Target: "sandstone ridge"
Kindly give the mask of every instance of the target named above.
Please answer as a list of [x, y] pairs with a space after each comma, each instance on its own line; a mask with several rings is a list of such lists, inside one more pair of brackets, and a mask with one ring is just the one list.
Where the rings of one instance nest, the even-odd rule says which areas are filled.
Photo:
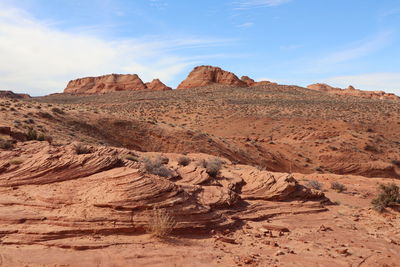
[[145, 84], [140, 78], [137, 74], [111, 74], [95, 77], [90, 77], [82, 78], [70, 81], [64, 91], [64, 93], [79, 94], [90, 94], [105, 93], [119, 91], [130, 91], [153, 90], [169, 90], [170, 88], [165, 85], [158, 79], [154, 80], [150, 83]]
[[350, 96], [362, 97], [364, 98], [390, 100], [400, 100], [400, 97], [396, 96], [396, 95], [391, 93], [387, 93], [383, 91], [366, 91], [354, 88], [354, 87], [350, 85], [346, 89], [336, 88], [324, 83], [317, 83], [315, 84], [310, 85], [306, 88], [314, 90], [325, 92], [329, 94], [341, 95]]

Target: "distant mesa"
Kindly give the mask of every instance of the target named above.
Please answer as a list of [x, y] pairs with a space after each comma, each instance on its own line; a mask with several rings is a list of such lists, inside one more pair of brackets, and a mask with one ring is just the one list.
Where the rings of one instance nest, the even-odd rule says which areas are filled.
[[199, 66], [195, 67], [185, 80], [179, 85], [177, 89], [188, 89], [202, 87], [212, 85], [222, 85], [236, 87], [247, 87], [268, 84], [272, 83], [267, 81], [261, 82], [256, 82], [252, 79], [247, 76], [244, 76], [240, 79], [233, 73], [224, 70], [218, 67], [210, 66]]
[[137, 74], [111, 74], [102, 76], [82, 78], [70, 81], [64, 91], [64, 93], [77, 94], [92, 94], [105, 93], [119, 91], [130, 91], [153, 90], [169, 90], [171, 89], [157, 79], [149, 83], [145, 84], [140, 78]]
[[0, 98], [4, 98], [19, 99], [27, 99], [32, 97], [28, 94], [23, 94], [15, 93], [11, 91], [7, 90], [0, 90]]
[[351, 85], [347, 87], [347, 89], [336, 88], [324, 83], [318, 83], [310, 85], [306, 88], [314, 90], [325, 92], [331, 94], [339, 95], [352, 96], [374, 99], [400, 100], [400, 97], [396, 96], [395, 94], [383, 92], [384, 91], [368, 91], [360, 90], [355, 88]]

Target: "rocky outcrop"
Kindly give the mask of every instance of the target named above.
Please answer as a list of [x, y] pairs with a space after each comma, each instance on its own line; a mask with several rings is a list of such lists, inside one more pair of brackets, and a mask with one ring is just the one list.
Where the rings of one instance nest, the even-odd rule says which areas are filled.
[[119, 91], [129, 91], [152, 90], [170, 90], [170, 88], [163, 84], [160, 80], [156, 79], [149, 83], [143, 83], [139, 76], [135, 74], [112, 74], [96, 77], [90, 77], [82, 78], [70, 81], [64, 91], [64, 93], [77, 94], [90, 94], [105, 93]]
[[149, 82], [145, 84], [147, 88], [147, 89], [155, 91], [164, 91], [171, 90], [173, 89], [167, 86], [158, 79], [155, 79], [151, 82]]
[[250, 78], [251, 77], [246, 76], [242, 76], [241, 79], [241, 80], [247, 84], [247, 86], [257, 86], [268, 85], [272, 85], [272, 84], [276, 85], [277, 84], [269, 81], [261, 81], [257, 82]]
[[202, 87], [212, 85], [219, 85], [237, 87], [249, 87], [276, 84], [268, 81], [263, 81], [257, 82], [247, 76], [242, 76], [240, 80], [234, 73], [226, 71], [218, 67], [210, 66], [199, 66], [194, 68], [192, 72], [188, 76], [178, 87], [178, 89], [186, 89]]
[[241, 80], [234, 74], [230, 72], [223, 70], [219, 67], [207, 66], [197, 66], [193, 70], [183, 82], [181, 82], [177, 89], [185, 89], [201, 87], [217, 84], [222, 85], [241, 87], [246, 87], [248, 86], [245, 82]]
[[[196, 161], [211, 157], [203, 154], [188, 154], [192, 162], [186, 166], [178, 165], [179, 154], [164, 154], [169, 160], [164, 162], [164, 166], [169, 169], [171, 174], [167, 177], [161, 177], [147, 172], [142, 161], [128, 160], [124, 155], [134, 155], [140, 159], [158, 157], [157, 153], [134, 152], [124, 149], [108, 147], [92, 147], [89, 154], [77, 154], [73, 144], [64, 146], [54, 146], [47, 143], [34, 141], [18, 144], [16, 148], [8, 151], [0, 150], [0, 211], [1, 241], [2, 245], [23, 244], [37, 244], [67, 248], [90, 248], [85, 239], [93, 245], [92, 238], [93, 234], [107, 235], [130, 235], [134, 233], [142, 233], [148, 228], [153, 209], [166, 209], [176, 221], [175, 231], [179, 232], [204, 230], [208, 231], [229, 226], [239, 220], [260, 220], [284, 213], [303, 213], [320, 212], [326, 210], [319, 202], [305, 202], [310, 199], [319, 200], [326, 200], [323, 193], [308, 189], [298, 184], [292, 176], [287, 174], [277, 174], [258, 170], [252, 166], [236, 165], [226, 162], [217, 177], [209, 175], [204, 167]], [[95, 245], [110, 245], [105, 239]], [[271, 201], [284, 201], [275, 204], [271, 206]], [[71, 240], [79, 237], [79, 242]]]
[[23, 94], [15, 93], [11, 91], [4, 90], [0, 90], [0, 98], [4, 98], [19, 99], [27, 99], [32, 97], [28, 94]]
[[316, 83], [318, 84], [313, 84], [306, 87], [309, 89], [325, 92], [331, 94], [340, 95], [351, 96], [367, 98], [374, 99], [395, 100], [400, 100], [400, 97], [396, 96], [396, 95], [391, 93], [387, 93], [383, 91], [368, 91], [360, 90], [355, 88], [351, 85], [346, 89], [336, 88], [326, 84], [322, 83]]

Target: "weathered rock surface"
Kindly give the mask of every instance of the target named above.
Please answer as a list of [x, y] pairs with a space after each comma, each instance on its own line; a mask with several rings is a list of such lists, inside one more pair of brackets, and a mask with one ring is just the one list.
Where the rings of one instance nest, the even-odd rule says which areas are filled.
[[155, 79], [151, 82], [149, 82], [145, 84], [147, 88], [147, 89], [157, 91], [161, 91], [172, 90], [171, 88], [167, 86], [158, 79]]
[[[153, 208], [165, 208], [172, 214], [177, 222], [175, 232], [215, 229], [228, 226], [242, 219], [255, 220], [284, 213], [297, 212], [320, 212], [326, 210], [317, 202], [303, 202], [309, 199], [324, 200], [324, 195], [299, 185], [294, 178], [286, 174], [275, 174], [244, 165], [236, 166], [226, 162], [218, 178], [210, 177], [196, 161], [197, 154], [189, 155], [193, 162], [184, 168], [177, 164], [178, 154], [165, 154], [170, 160], [166, 166], [178, 174], [172, 181], [143, 171], [141, 163], [123, 159], [129, 150], [106, 147], [93, 147], [93, 153], [77, 155], [73, 145], [61, 146], [54, 146], [47, 143], [34, 141], [19, 144], [13, 151], [0, 151], [0, 220], [2, 244], [37, 244], [60, 247], [74, 247], [79, 245], [67, 243], [69, 238], [82, 237], [96, 233], [122, 235], [145, 232]], [[147, 153], [140, 153], [141, 157], [148, 157]], [[270, 201], [286, 201], [274, 204]], [[157, 155], [150, 153], [150, 157]], [[231, 210], [235, 210], [232, 216]]]
[[251, 77], [246, 76], [242, 76], [241, 79], [244, 82], [250, 87], [251, 86], [255, 86], [270, 85], [275, 84], [275, 85], [277, 84], [269, 81], [261, 81], [257, 82], [250, 78]]
[[169, 90], [170, 88], [163, 84], [160, 80], [156, 79], [149, 83], [145, 84], [143, 82], [138, 75], [134, 74], [112, 74], [96, 77], [90, 77], [82, 78], [70, 81], [64, 91], [64, 93], [79, 94], [89, 94], [104, 93], [117, 91], [121, 91], [158, 90]]
[[178, 89], [186, 89], [193, 88], [202, 87], [215, 84], [231, 86], [243, 87], [247, 87], [247, 84], [243, 81], [239, 79], [236, 75], [231, 72], [225, 71], [218, 67], [208, 66], [197, 66], [193, 70], [188, 76], [178, 87]]
[[4, 90], [0, 90], [0, 98], [4, 98], [21, 99], [27, 99], [32, 97], [28, 94], [25, 94], [15, 93], [11, 91]]
[[395, 95], [391, 93], [387, 93], [383, 91], [367, 91], [356, 89], [352, 86], [351, 85], [346, 89], [336, 88], [326, 84], [320, 83], [316, 83], [318, 84], [313, 84], [306, 87], [309, 89], [325, 92], [331, 94], [360, 97], [374, 99], [400, 100], [400, 97]]

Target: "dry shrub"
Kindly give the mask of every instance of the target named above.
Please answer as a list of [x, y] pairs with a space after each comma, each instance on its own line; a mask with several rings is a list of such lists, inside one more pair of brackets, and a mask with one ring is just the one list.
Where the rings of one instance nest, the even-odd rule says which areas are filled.
[[331, 185], [331, 189], [333, 189], [340, 193], [345, 191], [347, 190], [346, 186], [338, 182], [332, 182]]
[[81, 154], [89, 154], [93, 152], [91, 148], [81, 143], [79, 143], [74, 145], [74, 149], [76, 153], [76, 154], [80, 155]]
[[398, 186], [393, 183], [388, 185], [380, 184], [379, 187], [379, 195], [374, 199], [372, 201], [373, 208], [378, 211], [381, 212], [387, 207], [396, 204], [400, 204], [400, 190], [399, 186]]
[[309, 181], [308, 182], [306, 185], [307, 187], [318, 190], [322, 190], [323, 189], [323, 185], [317, 181], [313, 180]]
[[203, 160], [201, 163], [201, 164], [205, 169], [206, 167], [206, 172], [212, 177], [216, 177], [219, 173], [222, 167], [223, 162], [220, 159], [216, 158], [215, 159]]
[[145, 169], [148, 172], [155, 175], [168, 178], [173, 176], [172, 175], [172, 171], [162, 164], [166, 164], [169, 162], [168, 158], [159, 156], [156, 157], [152, 159], [150, 158], [144, 158], [143, 161]]
[[151, 234], [156, 237], [164, 237], [170, 234], [174, 229], [176, 225], [176, 222], [172, 215], [165, 209], [157, 208], [153, 208], [153, 209], [149, 216], [147, 231]]
[[9, 150], [13, 149], [14, 147], [14, 145], [12, 141], [10, 140], [6, 140], [0, 139], [0, 149]]
[[186, 166], [190, 164], [191, 160], [190, 158], [185, 156], [180, 156], [182, 157], [178, 158], [178, 164], [182, 166]]

